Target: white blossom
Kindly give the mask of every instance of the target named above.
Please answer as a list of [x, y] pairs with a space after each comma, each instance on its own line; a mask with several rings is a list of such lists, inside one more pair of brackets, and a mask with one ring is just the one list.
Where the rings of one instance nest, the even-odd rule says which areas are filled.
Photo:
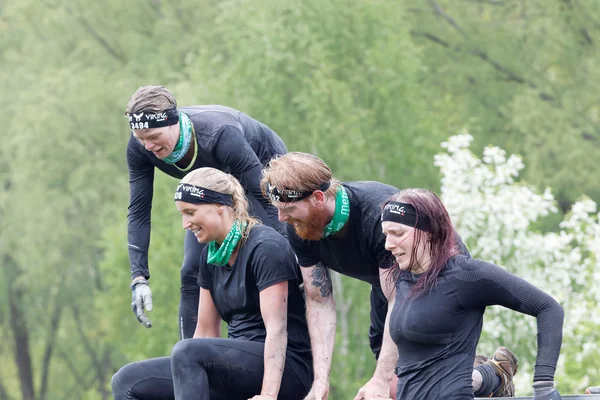
[[[533, 229], [534, 224], [544, 217], [557, 212], [554, 198], [549, 187], [541, 191], [519, 180], [519, 173], [525, 166], [520, 156], [506, 154], [505, 150], [492, 146], [486, 147], [480, 159], [469, 148], [474, 138], [464, 130], [458, 135], [451, 137], [441, 145], [445, 151], [435, 156], [434, 163], [441, 171], [441, 197], [448, 210], [458, 232], [474, 257], [500, 265], [550, 294], [561, 303], [565, 311], [565, 321], [563, 333], [563, 346], [556, 375], [557, 379], [567, 379], [573, 387], [585, 388], [589, 383], [588, 376], [572, 375], [564, 368], [566, 363], [579, 363], [586, 359], [598, 359], [600, 355], [600, 322], [597, 317], [600, 303], [600, 290], [595, 290], [594, 283], [600, 282], [600, 227], [597, 203], [586, 197], [575, 203], [554, 232], [538, 232]], [[536, 340], [537, 328], [534, 318], [498, 307], [490, 307], [486, 312], [482, 338], [478, 349], [491, 354], [498, 345], [507, 345], [520, 357], [520, 366], [515, 382], [519, 396], [530, 393], [537, 346]]]

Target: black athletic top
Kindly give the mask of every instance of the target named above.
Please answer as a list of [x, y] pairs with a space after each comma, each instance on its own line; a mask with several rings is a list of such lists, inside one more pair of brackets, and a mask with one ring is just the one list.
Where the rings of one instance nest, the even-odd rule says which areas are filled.
[[407, 295], [419, 277], [408, 273], [403, 273], [397, 282], [395, 303], [390, 319], [390, 333], [399, 350], [397, 399], [424, 400], [452, 400], [473, 399], [472, 378], [473, 363], [477, 344], [481, 334], [484, 311], [487, 306], [499, 305], [537, 317], [538, 335], [538, 355], [535, 367], [534, 381], [553, 380], [562, 340], [563, 311], [561, 306], [549, 295], [522, 279], [511, 274], [504, 269], [492, 264], [459, 255], [451, 258], [439, 275], [436, 285], [431, 292], [407, 299]]
[[[347, 192], [350, 204], [350, 212], [349, 221], [339, 233], [318, 241], [303, 240], [297, 236], [293, 226], [288, 224], [288, 238], [297, 257], [299, 264], [303, 267], [311, 267], [321, 262], [327, 267], [342, 274], [379, 286], [379, 268], [387, 269], [394, 264], [394, 260], [390, 252], [385, 249], [385, 237], [382, 232], [381, 221], [382, 206], [393, 195], [400, 191], [396, 188], [382, 183], [370, 181], [342, 183]], [[469, 253], [457, 234], [459, 249], [464, 255]]]
[[327, 267], [340, 273], [373, 284], [379, 285], [379, 268], [389, 268], [394, 263], [390, 253], [385, 248], [385, 237], [382, 232], [381, 223], [382, 206], [392, 195], [398, 192], [397, 188], [377, 182], [363, 181], [361, 182], [349, 182], [341, 184], [346, 190], [350, 205], [350, 215], [346, 226], [339, 232], [324, 239], [316, 241], [303, 240], [297, 236], [293, 226], [288, 224], [287, 229], [288, 238], [297, 257], [299, 264], [303, 267], [311, 267], [321, 262]]
[[217, 310], [228, 326], [228, 338], [264, 342], [266, 337], [266, 329], [260, 312], [260, 291], [281, 282], [288, 281], [288, 320], [287, 324], [288, 340], [287, 348], [300, 355], [311, 366], [311, 351], [305, 312], [304, 299], [299, 288], [297, 265], [294, 254], [287, 240], [272, 228], [260, 224], [251, 229], [248, 239], [240, 248], [233, 267], [207, 264], [207, 248], [204, 249], [200, 261], [200, 271], [198, 279], [200, 287], [210, 291]]
[[[285, 233], [284, 225], [278, 221], [277, 211], [262, 194], [260, 184], [262, 168], [276, 155], [284, 154], [288, 151], [283, 141], [267, 126], [234, 109], [216, 105], [179, 108], [190, 117], [196, 135], [197, 157], [189, 171], [202, 167], [212, 167], [231, 174], [237, 178], [245, 189], [248, 197], [253, 196], [259, 203], [263, 210], [251, 209], [252, 214], [259, 217], [263, 223], [278, 229], [281, 233]], [[145, 149], [131, 133], [127, 149], [127, 160], [129, 169], [130, 199], [128, 211], [128, 240], [129, 254], [132, 277], [141, 276], [149, 279], [148, 258], [148, 251], [150, 239], [150, 223], [153, 191], [154, 171], [156, 167], [171, 176], [181, 180], [187, 173], [173, 165], [167, 164]]]

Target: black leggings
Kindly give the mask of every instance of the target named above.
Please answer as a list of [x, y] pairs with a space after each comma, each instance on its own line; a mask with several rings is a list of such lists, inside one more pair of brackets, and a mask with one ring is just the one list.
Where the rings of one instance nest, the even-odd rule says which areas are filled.
[[[199, 270], [199, 260], [203, 249], [206, 244], [199, 243], [191, 231], [186, 230], [184, 241], [184, 257], [182, 267], [180, 273], [181, 283], [180, 302], [178, 319], [180, 339], [192, 338], [195, 330], [197, 319], [200, 287], [197, 281]], [[260, 204], [252, 195], [246, 194], [249, 204], [249, 210], [250, 214], [261, 220], [265, 225], [271, 225], [273, 216], [270, 217]], [[281, 233], [285, 236], [285, 226], [281, 223], [277, 223], [275, 227]], [[277, 221], [277, 215], [275, 214], [275, 221]]]
[[[214, 338], [201, 338], [180, 341], [174, 346], [171, 357], [157, 358], [128, 364], [119, 370], [112, 378], [112, 389], [114, 400], [186, 400], [190, 399], [209, 400], [247, 400], [261, 392], [264, 369], [264, 343], [260, 342]], [[309, 363], [303, 360], [293, 352], [288, 351], [278, 399], [303, 400], [312, 385], [312, 370]]]

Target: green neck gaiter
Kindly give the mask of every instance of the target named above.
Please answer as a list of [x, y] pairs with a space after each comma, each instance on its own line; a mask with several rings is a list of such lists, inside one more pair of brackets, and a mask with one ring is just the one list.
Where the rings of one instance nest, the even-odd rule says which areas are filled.
[[169, 164], [174, 164], [180, 161], [185, 155], [189, 149], [193, 138], [193, 126], [191, 121], [188, 115], [183, 112], [179, 112], [179, 121], [180, 133], [178, 142], [170, 155], [161, 160]]
[[242, 236], [242, 232], [245, 227], [240, 221], [236, 219], [233, 224], [231, 229], [223, 242], [220, 246], [214, 240], [208, 244], [208, 256], [207, 263], [221, 266], [225, 266], [228, 262], [234, 250]]
[[349, 219], [350, 211], [350, 206], [348, 197], [344, 187], [340, 185], [336, 193], [335, 207], [335, 211], [332, 219], [330, 223], [326, 225], [324, 229], [322, 238], [325, 238], [340, 231]]

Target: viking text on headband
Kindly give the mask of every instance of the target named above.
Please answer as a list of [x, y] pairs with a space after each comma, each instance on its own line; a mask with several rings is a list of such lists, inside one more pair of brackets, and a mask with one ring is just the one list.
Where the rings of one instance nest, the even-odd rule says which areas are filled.
[[430, 229], [429, 217], [417, 213], [415, 208], [411, 204], [392, 201], [385, 204], [381, 217], [381, 221], [390, 221], [413, 227], [425, 231], [429, 231]]
[[149, 129], [163, 127], [173, 125], [179, 123], [179, 116], [177, 108], [172, 108], [162, 112], [152, 112], [126, 113], [132, 130], [137, 129]]
[[205, 188], [185, 183], [182, 183], [178, 185], [174, 198], [175, 201], [180, 201], [192, 204], [219, 204], [229, 206], [233, 206], [233, 197], [230, 195], [221, 193]]

